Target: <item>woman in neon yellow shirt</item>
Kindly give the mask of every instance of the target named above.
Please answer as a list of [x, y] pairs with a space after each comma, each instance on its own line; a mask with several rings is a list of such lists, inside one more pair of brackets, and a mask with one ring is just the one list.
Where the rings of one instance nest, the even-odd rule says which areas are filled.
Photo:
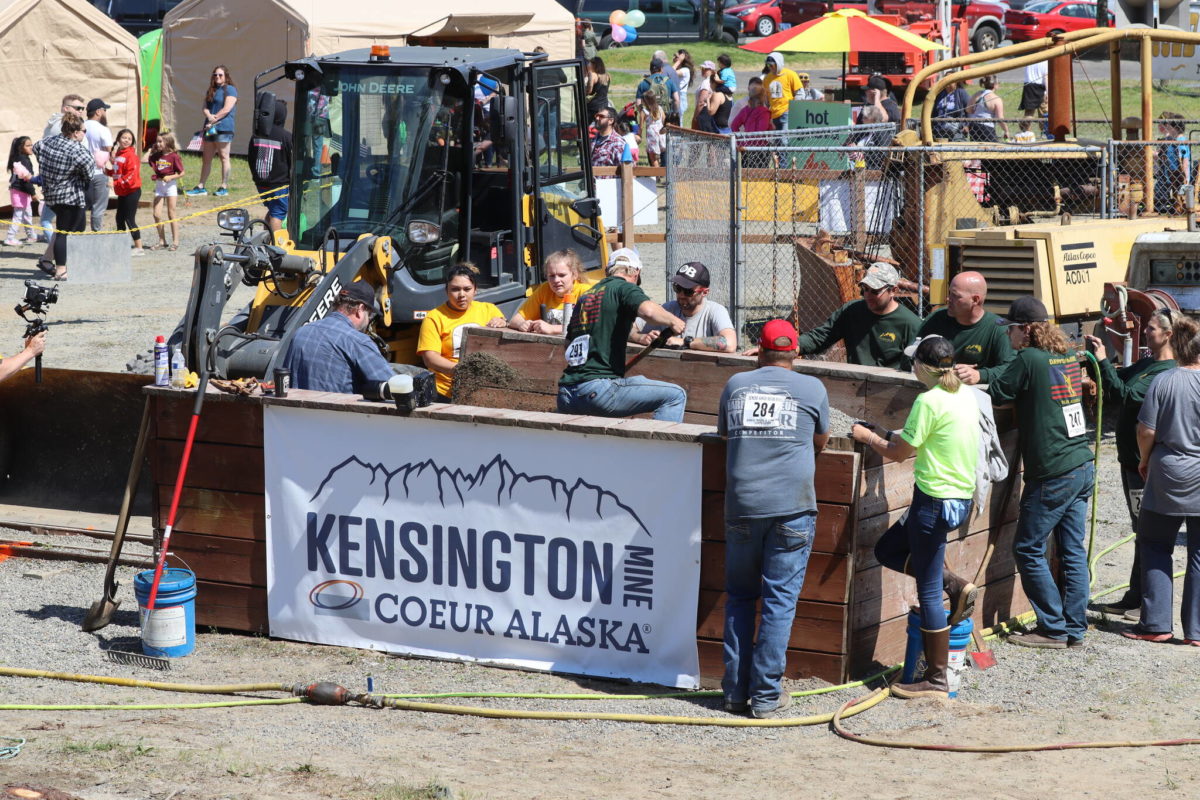
[[438, 394], [444, 402], [451, 402], [453, 374], [461, 355], [464, 332], [466, 328], [481, 326], [501, 328], [507, 324], [501, 310], [491, 303], [475, 302], [478, 270], [473, 264], [462, 262], [449, 269], [446, 278], [447, 302], [428, 312], [420, 328], [417, 351], [426, 367], [435, 373]]
[[568, 320], [564, 318], [564, 306], [568, 304], [574, 305], [579, 296], [594, 285], [583, 278], [583, 264], [577, 253], [570, 248], [553, 252], [545, 261], [544, 270], [546, 281], [537, 286], [508, 322], [508, 327], [522, 332], [561, 335]]
[[[947, 533], [959, 527], [969, 517], [975, 486], [980, 432], [979, 403], [972, 389], [963, 387], [956, 375], [953, 343], [941, 336], [926, 336], [905, 353], [914, 359], [913, 373], [928, 389], [916, 398], [902, 432], [879, 432], [872, 425], [857, 424], [851, 427], [852, 438], [869, 446], [886, 459], [899, 462], [915, 455], [913, 497], [906, 516], [882, 535], [874, 548], [877, 561], [886, 567], [915, 577], [920, 605], [921, 629], [928, 669], [910, 684], [892, 684], [894, 697], [948, 696], [948, 664], [950, 627], [971, 614], [977, 592], [976, 587], [943, 567]], [[948, 618], [942, 599], [943, 589], [950, 594], [952, 610]]]

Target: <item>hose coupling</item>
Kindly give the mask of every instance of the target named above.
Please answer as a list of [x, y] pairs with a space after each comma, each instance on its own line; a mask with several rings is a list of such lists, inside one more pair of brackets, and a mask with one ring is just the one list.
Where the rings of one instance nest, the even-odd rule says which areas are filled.
[[344, 687], [336, 683], [323, 681], [306, 684], [297, 684], [291, 689], [293, 696], [302, 697], [317, 705], [346, 705], [353, 695]]

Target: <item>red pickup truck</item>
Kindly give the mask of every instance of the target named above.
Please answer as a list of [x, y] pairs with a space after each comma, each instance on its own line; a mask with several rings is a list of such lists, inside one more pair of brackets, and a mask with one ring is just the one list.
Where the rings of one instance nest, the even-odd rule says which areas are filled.
[[[995, 3], [966, 0], [951, 0], [951, 18], [957, 20], [964, 20], [972, 50], [977, 51], [989, 50], [996, 47], [1006, 38], [1005, 19], [1006, 6]], [[836, 0], [832, 3], [833, 9], [851, 8], [875, 15], [894, 15], [910, 22], [937, 19], [937, 2], [894, 0], [877, 0], [869, 5], [865, 2], [842, 2]], [[797, 25], [819, 17], [830, 10], [830, 3], [819, 0], [780, 0], [781, 22]]]

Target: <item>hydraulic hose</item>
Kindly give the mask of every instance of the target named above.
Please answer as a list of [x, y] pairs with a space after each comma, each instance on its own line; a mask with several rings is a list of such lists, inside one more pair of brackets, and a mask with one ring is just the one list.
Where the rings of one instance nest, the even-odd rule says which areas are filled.
[[1089, 588], [1095, 583], [1094, 565], [1100, 556], [1092, 557], [1095, 541], [1097, 522], [1097, 507], [1100, 451], [1102, 439], [1103, 421], [1103, 385], [1099, 363], [1094, 354], [1085, 349], [1085, 355], [1094, 368], [1097, 391], [1097, 406], [1095, 430], [1093, 476], [1089, 530], [1087, 549], [1087, 562], [1089, 570]]
[[1200, 744], [1200, 738], [1185, 738], [1162, 740], [1140, 740], [1072, 742], [1019, 745], [987, 745], [926, 743], [903, 740], [894, 740], [857, 734], [846, 730], [840, 723], [848, 715], [843, 712], [850, 709], [865, 710], [875, 704], [865, 705], [873, 696], [849, 701], [832, 714], [831, 726], [836, 734], [850, 741], [867, 745], [890, 748], [969, 753], [1001, 753], [1032, 752], [1133, 747], [1157, 747], [1195, 745]]
[[218, 701], [203, 703], [158, 704], [0, 704], [0, 711], [69, 711], [130, 710], [178, 710], [292, 704], [305, 702], [305, 698], [297, 697]]
[[187, 693], [222, 694], [263, 691], [278, 691], [291, 692], [293, 687], [289, 684], [269, 683], [217, 685], [189, 684], [146, 681], [125, 678], [56, 672], [8, 667], [0, 667], [0, 676], [24, 677], [50, 679], [138, 688]]

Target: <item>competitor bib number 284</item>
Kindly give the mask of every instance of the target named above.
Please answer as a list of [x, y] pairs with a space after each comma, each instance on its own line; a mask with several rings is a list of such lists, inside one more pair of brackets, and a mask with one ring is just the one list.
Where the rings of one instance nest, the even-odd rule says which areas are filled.
[[742, 417], [742, 427], [759, 428], [774, 428], [779, 427], [783, 409], [784, 397], [780, 395], [761, 393], [750, 393], [745, 396]]

